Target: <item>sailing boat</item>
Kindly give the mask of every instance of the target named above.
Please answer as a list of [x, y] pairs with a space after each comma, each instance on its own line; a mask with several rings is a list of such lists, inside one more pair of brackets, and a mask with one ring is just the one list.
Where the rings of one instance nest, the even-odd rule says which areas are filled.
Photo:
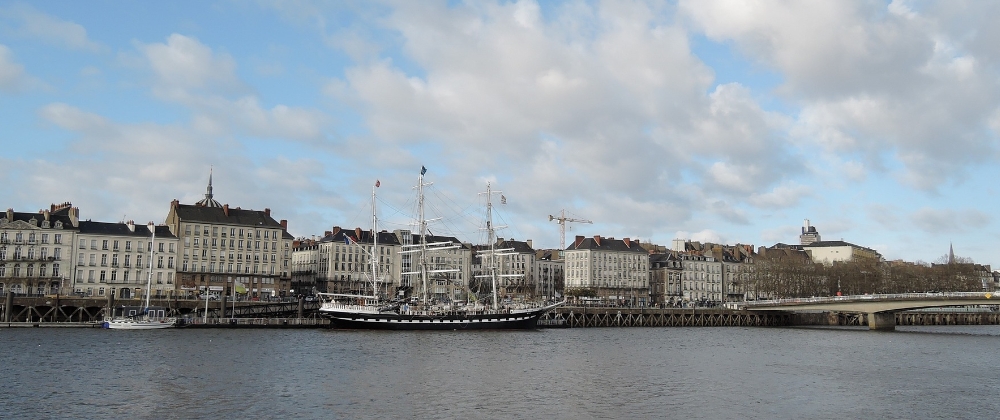
[[141, 308], [124, 306], [115, 309], [112, 315], [103, 322], [102, 327], [106, 329], [126, 329], [130, 330], [171, 328], [175, 326], [176, 318], [164, 316], [166, 311], [163, 307], [150, 307], [151, 283], [155, 250], [155, 226], [151, 221], [148, 225], [151, 235], [147, 283], [145, 290], [144, 304]]
[[[422, 288], [420, 299], [414, 298], [409, 301], [387, 300], [378, 292], [383, 281], [378, 271], [377, 245], [366, 252], [371, 262], [371, 295], [356, 295], [319, 293], [322, 303], [318, 313], [331, 320], [332, 327], [354, 329], [425, 330], [491, 329], [533, 329], [542, 315], [566, 301], [548, 305], [530, 303], [500, 306], [497, 294], [498, 271], [495, 264], [504, 251], [494, 249], [491, 192], [487, 184], [487, 228], [491, 244], [488, 253], [490, 266], [488, 271], [492, 282], [492, 306], [484, 306], [478, 303], [470, 305], [437, 304], [430, 298], [429, 275], [458, 271], [431, 267], [426, 254], [430, 252], [457, 248], [461, 245], [446, 241], [427, 243], [427, 221], [424, 217], [423, 187], [431, 184], [424, 184], [423, 179], [427, 169], [422, 167], [417, 185], [420, 232], [418, 244], [404, 245], [403, 253], [415, 253], [418, 270], [402, 274], [419, 274]], [[377, 238], [377, 220], [375, 210], [375, 188], [372, 194], [373, 226], [373, 238]]]

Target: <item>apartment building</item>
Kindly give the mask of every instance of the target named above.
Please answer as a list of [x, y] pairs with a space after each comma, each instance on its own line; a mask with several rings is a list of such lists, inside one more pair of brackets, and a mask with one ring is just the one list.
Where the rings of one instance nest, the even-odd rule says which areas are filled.
[[649, 301], [649, 254], [638, 242], [626, 238], [619, 240], [596, 235], [592, 237], [577, 236], [575, 240], [565, 251], [565, 289], [590, 289], [597, 292], [596, 299], [605, 303], [627, 305], [646, 305]]
[[178, 240], [165, 225], [157, 226], [153, 224], [137, 225], [132, 221], [116, 223], [80, 221], [76, 238], [75, 279], [73, 290], [75, 294], [100, 297], [112, 295], [119, 299], [144, 298], [147, 284], [152, 299], [164, 299], [174, 297], [177, 292], [175, 285], [176, 266], [178, 251]]
[[266, 207], [263, 211], [244, 209], [221, 204], [213, 198], [211, 178], [204, 199], [192, 205], [181, 204], [176, 199], [171, 202], [166, 224], [179, 241], [180, 264], [177, 270], [177, 283], [181, 293], [192, 295], [202, 290], [232, 295], [234, 290], [246, 290], [243, 297], [260, 297], [283, 296], [289, 293], [291, 282], [292, 243], [294, 239], [287, 231], [287, 221], [283, 220], [279, 222], [272, 218], [270, 209]]

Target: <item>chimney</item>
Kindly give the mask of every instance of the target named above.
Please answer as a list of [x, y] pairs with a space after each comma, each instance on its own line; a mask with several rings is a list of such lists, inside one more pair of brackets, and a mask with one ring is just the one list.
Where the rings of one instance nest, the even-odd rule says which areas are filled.
[[134, 233], [135, 229], [135, 225], [133, 220], [129, 220], [126, 224], [129, 230]]
[[46, 221], [50, 221], [50, 211], [46, 210], [43, 210], [43, 214], [45, 222]]
[[324, 231], [324, 237], [329, 236], [333, 233], [330, 231]]
[[533, 249], [533, 241], [530, 239], [529, 238], [526, 242], [528, 246], [528, 247]]
[[264, 212], [266, 216], [270, 217], [270, 210], [269, 208], [265, 208]]
[[593, 238], [596, 244], [599, 246], [601, 245], [600, 243], [601, 239], [600, 235], [594, 235]]
[[9, 222], [13, 222], [13, 209], [8, 207], [6, 217], [8, 221]]
[[224, 204], [223, 207], [224, 213], [228, 218], [229, 214], [229, 206], [228, 204]]
[[69, 210], [69, 216], [71, 221], [71, 225], [78, 228], [79, 226], [79, 208], [77, 207], [71, 207]]
[[171, 208], [175, 208], [178, 207], [179, 203], [179, 200], [175, 199], [174, 198], [171, 202]]
[[284, 219], [279, 222], [282, 227], [283, 230], [287, 231], [287, 221], [288, 220]]
[[580, 235], [578, 235], [575, 237], [574, 246], [576, 248], [578, 248], [581, 244], [584, 239], [584, 236]]
[[355, 239], [359, 242], [361, 242], [362, 238], [361, 235], [361, 231], [360, 227], [356, 227], [355, 230]]
[[332, 232], [333, 235], [337, 235], [341, 230], [342, 229], [338, 226], [334, 226]]
[[631, 248], [631, 243], [630, 238], [626, 237], [624, 238], [623, 239], [624, 244], [625, 242], [626, 247]]

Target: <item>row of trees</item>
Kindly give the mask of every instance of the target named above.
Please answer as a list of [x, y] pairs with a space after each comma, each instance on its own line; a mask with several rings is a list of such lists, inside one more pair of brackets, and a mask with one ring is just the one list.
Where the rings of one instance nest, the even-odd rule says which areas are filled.
[[865, 259], [835, 263], [829, 266], [813, 262], [802, 253], [778, 252], [768, 252], [755, 258], [744, 289], [750, 298], [785, 298], [835, 295], [839, 292], [846, 295], [923, 292], [979, 291], [983, 289], [978, 266], [968, 259], [948, 259], [940, 264], [889, 262], [882, 262]]

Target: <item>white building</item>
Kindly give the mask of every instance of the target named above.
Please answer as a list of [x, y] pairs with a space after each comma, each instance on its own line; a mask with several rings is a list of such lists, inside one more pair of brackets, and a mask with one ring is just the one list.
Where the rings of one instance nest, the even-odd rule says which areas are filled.
[[173, 297], [176, 293], [175, 276], [178, 251], [178, 241], [167, 226], [155, 226], [155, 239], [150, 229], [152, 225], [137, 225], [131, 221], [124, 223], [113, 223], [81, 221], [76, 238], [76, 245], [73, 250], [76, 254], [73, 292], [79, 295], [102, 297], [112, 295], [119, 299], [144, 298], [148, 281], [152, 298], [161, 299]]
[[568, 293], [572, 289], [591, 289], [597, 291], [597, 299], [610, 304], [623, 304], [644, 305], [648, 303], [649, 287], [649, 253], [636, 241], [632, 241], [628, 238], [618, 240], [596, 236], [589, 238], [577, 236], [574, 242], [565, 251], [565, 286]]
[[79, 210], [68, 203], [63, 203], [35, 213], [21, 213], [8, 209], [5, 214], [0, 214], [0, 295], [9, 291], [19, 294], [35, 295], [54, 294], [69, 294], [73, 290], [72, 265], [73, 254], [71, 249], [77, 228]]
[[206, 290], [231, 295], [234, 290], [246, 289], [246, 295], [256, 297], [283, 296], [289, 292], [291, 280], [292, 243], [294, 239], [287, 231], [287, 221], [276, 222], [268, 208], [262, 211], [236, 208], [221, 204], [213, 198], [210, 176], [207, 192], [204, 199], [193, 205], [180, 204], [177, 199], [172, 201], [167, 218], [167, 225], [180, 242], [180, 263], [177, 282], [181, 292], [190, 295]]

